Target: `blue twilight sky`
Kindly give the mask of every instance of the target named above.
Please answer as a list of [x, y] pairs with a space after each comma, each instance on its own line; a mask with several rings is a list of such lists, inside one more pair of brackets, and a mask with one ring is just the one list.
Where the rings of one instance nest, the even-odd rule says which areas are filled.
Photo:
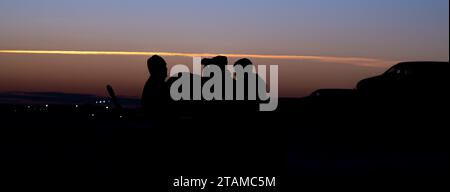
[[[135, 0], [0, 0], [0, 49], [38, 49], [148, 51], [199, 52], [227, 53], [284, 54], [330, 56], [364, 57], [399, 61], [408, 60], [449, 60], [449, 0], [443, 0], [258, 0], [225, 0], [221, 1], [209, 0], [167, 0], [161, 1]], [[1, 55], [0, 66], [7, 60], [12, 63], [19, 61]], [[356, 75], [353, 84], [360, 75], [356, 71], [346, 70]], [[0, 86], [0, 91], [14, 89]], [[146, 73], [136, 75], [142, 75], [144, 80]], [[313, 67], [304, 66], [308, 69]]]
[[109, 0], [78, 0], [74, 1], [48, 0], [1, 0], [0, 4], [1, 44], [2, 48], [24, 48], [47, 49], [63, 48], [84, 49], [128, 50], [187, 51], [193, 52], [212, 51], [287, 54], [339, 55], [399, 58], [406, 57], [410, 54], [423, 53], [438, 57], [446, 57], [442, 54], [448, 51], [449, 29], [449, 0], [307, 0], [261, 1], [239, 0], [216, 1], [212, 0], [176, 1], [170, 0], [160, 1], [138, 0], [125, 1]]

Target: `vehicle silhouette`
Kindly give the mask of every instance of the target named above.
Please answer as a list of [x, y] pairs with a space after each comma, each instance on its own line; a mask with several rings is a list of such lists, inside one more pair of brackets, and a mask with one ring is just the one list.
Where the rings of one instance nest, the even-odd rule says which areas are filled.
[[445, 89], [448, 89], [448, 75], [450, 71], [450, 66], [448, 62], [429, 62], [423, 61], [421, 62], [418, 61], [414, 62], [403, 62], [395, 65], [381, 75], [361, 80], [357, 85], [356, 88], [359, 92], [365, 95], [378, 96], [393, 96], [397, 95], [400, 96], [404, 95], [417, 96], [440, 95], [446, 92]]

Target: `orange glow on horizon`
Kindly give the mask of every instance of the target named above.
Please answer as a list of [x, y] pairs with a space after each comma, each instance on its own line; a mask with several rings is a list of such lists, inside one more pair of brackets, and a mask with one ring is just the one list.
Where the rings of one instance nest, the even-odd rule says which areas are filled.
[[247, 58], [270, 59], [276, 59], [299, 60], [304, 60], [335, 63], [345, 64], [349, 64], [357, 66], [374, 67], [386, 67], [396, 63], [396, 61], [391, 61], [378, 59], [358, 57], [345, 57], [323, 56], [315, 56], [293, 55], [280, 55], [258, 54], [226, 54], [204, 53], [191, 53], [169, 52], [146, 52], [124, 51], [78, 51], [56, 50], [0, 50], [0, 54], [46, 54], [69, 55], [112, 55], [135, 56], [144, 56], [157, 55], [164, 56], [187, 57], [211, 57], [215, 56], [220, 55], [226, 56], [232, 58]]

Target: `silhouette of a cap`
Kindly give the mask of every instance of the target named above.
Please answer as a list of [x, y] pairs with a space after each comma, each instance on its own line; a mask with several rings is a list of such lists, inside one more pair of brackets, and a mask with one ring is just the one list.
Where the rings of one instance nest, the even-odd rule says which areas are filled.
[[251, 65], [252, 65], [252, 63], [249, 59], [245, 58], [242, 58], [235, 62], [234, 66], [239, 65], [240, 65], [245, 68], [246, 66]]
[[224, 66], [228, 64], [228, 61], [226, 56], [215, 56], [217, 57], [210, 58], [206, 58], [202, 59], [201, 64], [206, 66], [207, 65], [213, 65]]

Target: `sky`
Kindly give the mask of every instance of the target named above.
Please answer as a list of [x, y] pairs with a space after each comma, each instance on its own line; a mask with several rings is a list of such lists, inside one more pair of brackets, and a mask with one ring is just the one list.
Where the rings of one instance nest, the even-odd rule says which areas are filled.
[[[159, 1], [137, 0], [122, 1], [116, 0], [1, 0], [0, 5], [0, 50], [74, 50], [97, 51], [132, 51], [198, 53], [284, 55], [372, 59], [380, 61], [378, 65], [366, 65], [362, 59], [360, 64], [339, 62], [335, 60], [320, 60], [251, 58], [256, 64], [279, 65], [279, 87], [281, 96], [292, 97], [304, 96], [318, 88], [353, 88], [360, 79], [379, 74], [398, 61], [426, 60], [449, 61], [449, 0], [263, 0], [259, 1], [241, 0], [216, 1], [212, 0], [171, 0]], [[0, 53], [0, 92], [11, 91], [52, 91], [106, 95], [105, 84], [112, 84], [120, 95], [139, 96], [148, 75], [146, 60], [150, 55], [83, 55], [15, 54]], [[192, 58], [167, 56], [169, 64], [192, 64]], [[230, 58], [231, 63], [238, 58]]]

